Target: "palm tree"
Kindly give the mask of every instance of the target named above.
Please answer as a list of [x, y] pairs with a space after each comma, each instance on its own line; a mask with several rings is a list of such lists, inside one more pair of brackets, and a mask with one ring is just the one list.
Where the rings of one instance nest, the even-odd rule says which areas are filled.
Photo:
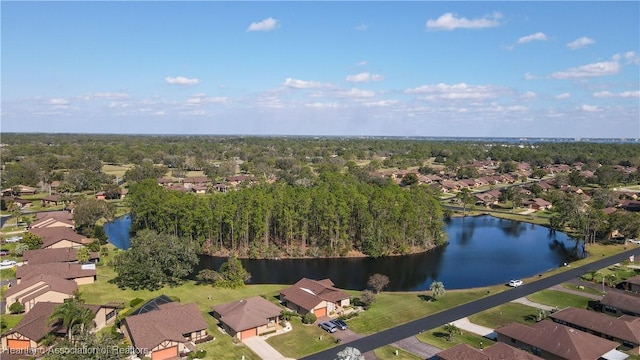
[[80, 325], [80, 331], [84, 332], [86, 328], [91, 327], [93, 323], [94, 315], [92, 311], [88, 308], [84, 307], [80, 301], [74, 298], [71, 299], [56, 307], [49, 319], [49, 323], [53, 324], [61, 320], [62, 327], [67, 329], [68, 338], [71, 342], [74, 327]]
[[443, 283], [439, 281], [433, 281], [430, 286], [429, 290], [433, 293], [432, 294], [433, 299], [437, 299], [444, 295], [445, 293], [445, 289]]
[[461, 333], [460, 332], [460, 330], [454, 324], [450, 323], [449, 323], [444, 326], [444, 330], [446, 331], [447, 335], [447, 341], [452, 341], [455, 334]]

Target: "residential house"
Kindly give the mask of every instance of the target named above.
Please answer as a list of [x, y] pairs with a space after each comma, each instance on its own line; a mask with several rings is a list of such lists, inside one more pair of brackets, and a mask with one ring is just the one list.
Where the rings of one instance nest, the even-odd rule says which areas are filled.
[[65, 227], [55, 227], [51, 228], [33, 228], [28, 231], [42, 238], [43, 242], [41, 246], [42, 249], [69, 248], [80, 248], [94, 241], [75, 232], [73, 229]]
[[[50, 302], [38, 302], [21, 320], [17, 325], [2, 335], [1, 340], [2, 350], [7, 352], [18, 353], [21, 351], [34, 353], [37, 350], [43, 350], [40, 342], [47, 334], [52, 333], [61, 337], [67, 335], [67, 329], [63, 327], [60, 321], [52, 324], [48, 321], [55, 310], [62, 303]], [[115, 322], [117, 311], [115, 307], [96, 305], [82, 305], [86, 308], [90, 309], [94, 315], [94, 326], [92, 331], [98, 331], [107, 326]]]
[[206, 194], [208, 190], [208, 186], [202, 185], [195, 185], [191, 187], [191, 190], [197, 194]]
[[54, 263], [51, 263], [20, 266], [16, 268], [16, 276], [17, 284], [21, 284], [21, 282], [29, 279], [32, 277], [36, 277], [42, 274], [49, 274], [60, 278], [74, 281], [79, 285], [95, 283], [96, 277], [96, 269], [95, 264], [73, 264], [61, 262]]
[[181, 181], [168, 178], [159, 178], [157, 182], [158, 182], [158, 185], [165, 187], [173, 186], [174, 185], [179, 183]]
[[639, 354], [640, 338], [640, 318], [626, 315], [617, 318], [598, 312], [577, 308], [569, 307], [551, 314], [549, 318], [555, 322], [564, 325], [610, 340], [615, 341], [622, 345], [625, 350], [634, 349], [634, 354]]
[[497, 334], [498, 341], [530, 352], [545, 359], [552, 360], [578, 360], [625, 359], [629, 356], [615, 349], [619, 346], [619, 344], [573, 328], [556, 323], [550, 320], [544, 320], [530, 326], [518, 323], [511, 323], [495, 330]]
[[104, 191], [100, 191], [95, 194], [95, 198], [98, 200], [106, 200], [106, 192]]
[[223, 304], [213, 307], [213, 314], [215, 318], [219, 320], [223, 328], [228, 334], [241, 340], [260, 335], [276, 331], [278, 324], [278, 319], [282, 311], [282, 309], [261, 297], [257, 296]]
[[210, 185], [212, 180], [205, 176], [200, 176], [198, 177], [188, 177], [183, 179], [182, 184], [183, 182], [183, 187], [187, 189], [191, 189], [195, 186], [202, 186], [206, 187]]
[[640, 293], [640, 275], [637, 275], [624, 281], [623, 286], [625, 286], [626, 290], [637, 293]]
[[195, 303], [183, 305], [172, 301], [165, 296], [161, 296], [146, 303], [137, 311], [123, 319], [121, 328], [126, 338], [135, 348], [138, 353], [156, 360], [172, 359], [189, 352], [195, 350], [195, 343], [206, 341], [212, 338], [207, 332], [208, 326], [200, 311]]
[[600, 301], [600, 305], [603, 312], [618, 316], [625, 315], [640, 317], [640, 296], [624, 293], [617, 291], [609, 291], [604, 295]]
[[45, 207], [54, 205], [57, 206], [61, 200], [60, 196], [58, 195], [50, 195], [42, 198], [41, 199], [42, 206]]
[[543, 199], [539, 198], [535, 198], [523, 201], [523, 205], [528, 206], [530, 209], [535, 210], [547, 210], [551, 208], [552, 207], [552, 203]]
[[436, 359], [443, 360], [540, 360], [541, 358], [530, 353], [513, 347], [503, 343], [498, 342], [482, 350], [474, 348], [465, 343], [462, 343], [448, 349], [442, 351], [436, 354]]
[[29, 227], [29, 229], [49, 228], [60, 227], [67, 227], [72, 229], [75, 227], [72, 213], [63, 209], [62, 211], [42, 212], [36, 214], [36, 219]]
[[11, 188], [7, 188], [2, 190], [2, 194], [7, 196], [12, 195], [19, 195], [17, 196], [26, 195], [32, 195], [36, 194], [38, 190], [36, 188], [24, 185], [18, 185]]
[[[26, 265], [30, 265], [60, 262], [64, 262], [68, 263], [77, 262], [77, 256], [78, 248], [54, 248], [51, 249], [26, 250], [23, 254], [23, 263]], [[98, 252], [90, 252], [90, 257], [89, 261], [96, 263], [99, 261], [100, 256]]]
[[6, 302], [6, 307], [5, 312], [9, 313], [9, 308], [13, 303], [18, 302], [24, 306], [24, 311], [28, 312], [39, 302], [51, 302], [60, 303], [69, 298], [73, 297], [78, 285], [74, 281], [61, 278], [48, 274], [39, 274], [21, 282], [20, 284], [11, 287], [5, 292]]
[[319, 318], [341, 310], [341, 308], [350, 304], [350, 296], [345, 292], [332, 286], [335, 284], [329, 279], [319, 280], [315, 280], [303, 278], [291, 286], [280, 291], [280, 299], [284, 306], [303, 315], [307, 313], [312, 313]]
[[226, 184], [218, 183], [213, 186], [214, 190], [224, 193], [225, 193], [228, 191], [228, 187]]

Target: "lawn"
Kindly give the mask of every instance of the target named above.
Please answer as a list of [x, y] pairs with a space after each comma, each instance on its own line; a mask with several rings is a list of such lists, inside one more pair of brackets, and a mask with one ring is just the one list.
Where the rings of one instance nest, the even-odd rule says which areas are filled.
[[[401, 349], [391, 346], [385, 346], [374, 350], [375, 357], [380, 360], [420, 360], [423, 359], [419, 357]], [[395, 351], [398, 351], [398, 355], [395, 355]]]
[[495, 329], [513, 322], [516, 322], [524, 324], [534, 324], [537, 313], [537, 309], [529, 306], [517, 303], [507, 303], [502, 305], [495, 307], [473, 315], [469, 316], [469, 320], [473, 323]]
[[286, 357], [289, 357], [297, 359], [307, 355], [325, 350], [336, 345], [334, 338], [326, 332], [319, 328], [316, 324], [308, 325], [304, 325], [297, 316], [289, 321], [292, 326], [292, 330], [286, 333], [268, 338], [267, 342]]
[[109, 175], [113, 175], [119, 178], [122, 178], [126, 172], [128, 170], [134, 166], [132, 165], [124, 165], [120, 166], [116, 165], [109, 165], [107, 164], [102, 166], [102, 172]]
[[489, 291], [492, 294], [505, 289], [503, 285], [488, 288], [464, 290], [449, 291], [441, 298], [435, 301], [430, 301], [430, 292], [413, 292], [409, 293], [399, 292], [383, 292], [377, 295], [376, 301], [371, 308], [358, 316], [350, 320], [349, 326], [354, 332], [367, 335], [421, 318], [428, 315], [462, 304], [487, 296]]
[[570, 290], [575, 291], [583, 292], [587, 294], [597, 295], [601, 296], [605, 294], [600, 290], [595, 289], [588, 286], [582, 286], [582, 288], [580, 288], [580, 286], [574, 284], [566, 283], [561, 285], [563, 286], [563, 287]]
[[495, 342], [487, 338], [465, 331], [461, 331], [461, 333], [455, 334], [451, 341], [447, 340], [447, 334], [443, 326], [438, 328], [423, 332], [417, 335], [418, 340], [444, 350], [452, 347], [461, 343], [465, 343], [475, 348], [485, 348], [495, 343]]
[[19, 314], [15, 315], [11, 314], [3, 314], [2, 316], [0, 328], [0, 332], [4, 332], [5, 330], [13, 328], [24, 316], [24, 314]]
[[526, 297], [531, 301], [551, 306], [556, 306], [560, 309], [568, 307], [587, 308], [590, 299], [585, 297], [553, 290], [543, 290]]

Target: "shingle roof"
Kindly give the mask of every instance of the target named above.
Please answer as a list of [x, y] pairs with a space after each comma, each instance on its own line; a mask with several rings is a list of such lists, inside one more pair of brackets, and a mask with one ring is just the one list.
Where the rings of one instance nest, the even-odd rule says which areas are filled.
[[[59, 262], [70, 262], [77, 261], [77, 248], [55, 248], [53, 249], [48, 249], [28, 250], [23, 253], [23, 261], [28, 262], [29, 265], [50, 263]], [[100, 259], [99, 253], [95, 252], [90, 252], [90, 259]]]
[[470, 346], [464, 343], [462, 343], [455, 346], [437, 353], [437, 356], [442, 360], [462, 360], [460, 359], [469, 360], [490, 360], [490, 357], [481, 351]]
[[631, 321], [629, 317], [621, 318], [617, 318], [601, 313], [578, 308], [572, 308], [570, 307], [554, 313], [550, 315], [551, 319], [562, 321], [596, 332], [612, 336], [618, 339], [629, 341], [635, 344], [640, 344], [640, 318], [633, 318]]
[[237, 332], [268, 324], [269, 319], [281, 315], [281, 308], [258, 296], [223, 304], [213, 307], [213, 310], [220, 315], [220, 320]]
[[74, 225], [73, 216], [69, 211], [54, 211], [50, 212], [41, 212], [36, 214], [36, 221], [29, 226], [30, 229], [44, 227], [58, 221], [72, 226]]
[[61, 263], [49, 263], [45, 264], [25, 265], [17, 267], [16, 272], [16, 278], [24, 280], [34, 276], [38, 276], [42, 274], [47, 274], [59, 277], [65, 279], [72, 279], [91, 276], [96, 276], [96, 272], [95, 268], [91, 269], [83, 269], [83, 266], [79, 264]]
[[562, 358], [570, 360], [583, 360], [598, 359], [604, 354], [617, 348], [619, 344], [554, 322], [549, 320], [544, 320], [531, 326], [527, 326], [519, 323], [511, 323], [495, 330], [499, 334], [512, 338], [524, 343], [538, 348]]
[[636, 275], [638, 276], [635, 276], [626, 280], [626, 282], [631, 284], [640, 285], [640, 275]]
[[123, 321], [129, 332], [134, 346], [139, 349], [145, 349], [149, 351], [166, 340], [172, 340], [185, 343], [187, 341], [182, 334], [190, 333], [195, 331], [199, 331], [208, 328], [207, 324], [195, 303], [182, 305], [175, 303], [167, 303], [159, 306], [157, 310], [150, 311], [142, 314], [126, 317]]
[[503, 343], [498, 342], [485, 349], [484, 353], [488, 355], [491, 360], [538, 360], [542, 358], [527, 352]]
[[344, 299], [349, 298], [349, 294], [337, 288], [333, 287], [333, 282], [329, 279], [320, 280], [318, 281], [306, 278], [303, 278], [290, 287], [282, 290], [280, 292], [284, 297], [286, 301], [293, 303], [309, 311], [319, 304], [324, 300], [325, 301], [336, 302]]
[[41, 282], [41, 286], [36, 287], [30, 292], [43, 290], [54, 291], [71, 295], [77, 290], [78, 285], [74, 281], [68, 280], [48, 274], [39, 274], [21, 282], [20, 284], [13, 286], [7, 290], [5, 294], [7, 298], [32, 286]]
[[40, 228], [30, 229], [29, 231], [38, 236], [42, 238], [43, 241], [42, 248], [45, 248], [54, 244], [62, 240], [67, 240], [75, 243], [82, 244], [87, 244], [92, 241], [86, 237], [76, 233], [73, 229], [66, 227], [53, 227], [49, 228]]
[[617, 308], [623, 310], [635, 310], [636, 313], [640, 313], [640, 297], [634, 295], [626, 294], [615, 291], [608, 291], [603, 297], [600, 301], [600, 304]]

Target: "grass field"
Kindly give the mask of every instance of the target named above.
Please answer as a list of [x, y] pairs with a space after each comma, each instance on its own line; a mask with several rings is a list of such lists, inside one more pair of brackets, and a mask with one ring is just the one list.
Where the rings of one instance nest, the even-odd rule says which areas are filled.
[[113, 175], [117, 177], [122, 178], [127, 170], [128, 170], [134, 166], [132, 165], [110, 165], [106, 164], [102, 166], [102, 172], [109, 175]]
[[566, 284], [562, 284], [563, 287], [569, 289], [573, 291], [577, 291], [587, 293], [585, 294], [599, 295], [603, 295], [605, 294], [601, 291], [587, 286], [583, 286], [581, 289], [578, 285], [565, 283]]
[[302, 324], [299, 317], [295, 317], [290, 320], [292, 326], [292, 330], [284, 334], [268, 338], [267, 342], [286, 357], [296, 358], [295, 359], [330, 348], [336, 345], [334, 338], [314, 324], [308, 325]]
[[[375, 356], [380, 360], [420, 360], [423, 359], [419, 357], [401, 349], [391, 346], [385, 346], [374, 350]], [[395, 355], [395, 351], [397, 351], [399, 355]]]
[[516, 322], [524, 324], [534, 324], [537, 313], [537, 309], [529, 306], [517, 303], [507, 303], [470, 316], [469, 315], [469, 320], [473, 323], [495, 329], [513, 322]]
[[568, 307], [586, 308], [590, 300], [589, 298], [553, 290], [543, 290], [526, 297], [531, 301], [550, 306], [556, 306], [560, 309]]
[[458, 334], [455, 334], [451, 341], [447, 341], [447, 333], [442, 326], [438, 328], [423, 332], [417, 335], [418, 339], [423, 342], [434, 346], [444, 350], [452, 347], [461, 343], [465, 343], [475, 348], [485, 348], [495, 343], [495, 342], [485, 337], [464, 331]]
[[9, 314], [3, 314], [1, 319], [0, 326], [0, 332], [4, 332], [6, 330], [13, 328], [24, 316], [24, 314], [15, 314], [17, 315]]

